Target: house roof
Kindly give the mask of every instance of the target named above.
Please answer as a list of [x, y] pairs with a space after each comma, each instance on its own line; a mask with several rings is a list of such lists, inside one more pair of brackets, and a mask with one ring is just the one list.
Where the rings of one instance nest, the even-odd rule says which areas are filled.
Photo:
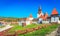
[[58, 14], [57, 10], [55, 9], [57, 8], [54, 8], [51, 15], [53, 15]]
[[33, 17], [31, 13], [28, 19], [27, 17], [26, 20], [32, 20]]
[[46, 11], [45, 17], [48, 17], [48, 13]]
[[38, 18], [42, 18], [44, 20], [45, 19], [44, 15], [42, 15]]
[[47, 19], [48, 15], [47, 11], [45, 15], [45, 21]]
[[46, 20], [48, 16], [47, 11], [45, 15], [42, 15], [38, 18], [43, 18], [41, 19]]

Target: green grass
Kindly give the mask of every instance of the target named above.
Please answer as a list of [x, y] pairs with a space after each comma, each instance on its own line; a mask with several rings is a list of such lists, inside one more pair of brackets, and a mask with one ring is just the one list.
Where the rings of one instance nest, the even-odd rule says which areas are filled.
[[[56, 29], [58, 26], [58, 24], [50, 26], [49, 26], [46, 28], [44, 28], [37, 30], [33, 32], [27, 33], [22, 35], [20, 34], [17, 36], [44, 36], [49, 33]], [[37, 26], [37, 24], [33, 24], [23, 27], [16, 24], [10, 26], [14, 26], [13, 27], [10, 31], [9, 29], [9, 33], [14, 33], [14, 31], [19, 30], [23, 30], [27, 28], [34, 28], [38, 26], [42, 26], [42, 24], [38, 24]], [[47, 24], [46, 23], [46, 25], [47, 25]]]
[[26, 34], [20, 35], [18, 36], [45, 36], [45, 35], [50, 33], [58, 27], [58, 25], [54, 25], [50, 26], [46, 27], [48, 28], [43, 28], [39, 30], [32, 32]]
[[17, 30], [21, 30], [25, 29], [21, 26], [14, 24], [15, 25], [10, 25], [14, 27], [10, 30], [8, 31], [11, 33], [12, 33]]
[[15, 24], [14, 25], [10, 25], [14, 27], [10, 30], [9, 31], [10, 33], [14, 33], [12, 32], [19, 30], [23, 30], [27, 28], [33, 28], [39, 26], [35, 24], [33, 24], [23, 27], [19, 25]]
[[39, 26], [36, 24], [32, 24], [30, 25], [23, 27], [25, 28], [33, 28]]
[[6, 27], [4, 26], [0, 26], [0, 28]]

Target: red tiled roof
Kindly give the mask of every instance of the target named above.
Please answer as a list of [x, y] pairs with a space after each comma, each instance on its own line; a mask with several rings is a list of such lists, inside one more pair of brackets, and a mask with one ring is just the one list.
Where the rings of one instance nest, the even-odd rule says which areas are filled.
[[39, 18], [45, 19], [44, 15], [41, 15]]
[[55, 7], [52, 12], [52, 15], [58, 14], [58, 13]]
[[45, 21], [47, 19], [48, 15], [46, 12], [45, 17]]
[[42, 15], [38, 18], [43, 18], [41, 19], [46, 20], [48, 16], [47, 12], [45, 15], [46, 16]]

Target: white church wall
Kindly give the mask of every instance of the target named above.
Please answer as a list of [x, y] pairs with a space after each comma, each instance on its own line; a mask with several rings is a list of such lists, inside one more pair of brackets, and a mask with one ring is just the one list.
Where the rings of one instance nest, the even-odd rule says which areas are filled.
[[51, 17], [51, 22], [58, 22], [59, 21], [59, 17]]
[[55, 22], [54, 19], [54, 17], [51, 17], [51, 22]]
[[55, 22], [58, 22], [59, 21], [59, 17], [55, 17]]
[[42, 21], [42, 23], [49, 23], [49, 21]]

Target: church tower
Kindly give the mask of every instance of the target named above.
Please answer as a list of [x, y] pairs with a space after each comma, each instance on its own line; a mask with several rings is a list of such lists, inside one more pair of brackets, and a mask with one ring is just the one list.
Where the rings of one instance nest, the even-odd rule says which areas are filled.
[[41, 6], [39, 7], [38, 8], [37, 18], [39, 18], [40, 15], [42, 11], [41, 10]]
[[41, 9], [41, 5], [38, 9], [37, 18], [39, 19], [38, 22], [38, 23], [42, 23], [43, 18], [43, 14]]
[[38, 14], [40, 14], [42, 10], [41, 9], [41, 5], [38, 9]]
[[57, 11], [56, 8], [54, 8], [51, 15], [51, 22], [58, 23], [59, 19], [59, 16]]
[[43, 16], [42, 10], [40, 5], [40, 7], [38, 9], [37, 18], [40, 18], [41, 14]]

